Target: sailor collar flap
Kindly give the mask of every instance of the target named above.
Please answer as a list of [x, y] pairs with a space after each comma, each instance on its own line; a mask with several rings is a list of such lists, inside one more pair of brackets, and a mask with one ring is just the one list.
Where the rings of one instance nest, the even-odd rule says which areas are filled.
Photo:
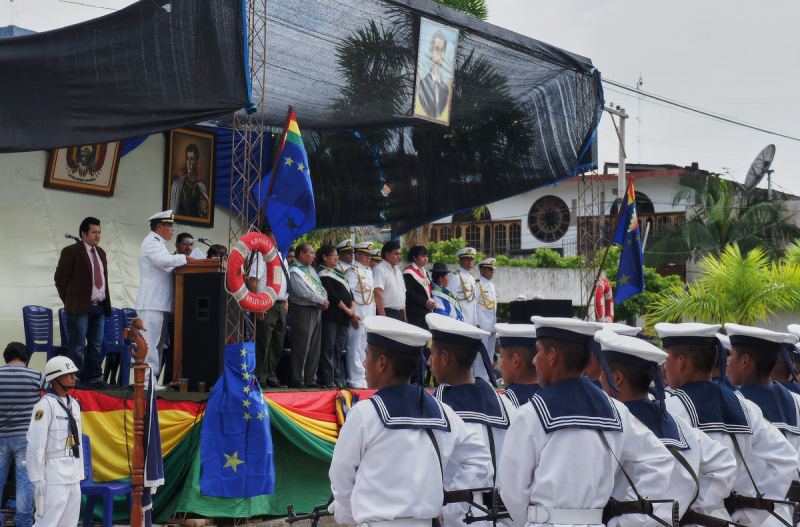
[[764, 418], [780, 430], [796, 435], [800, 435], [800, 429], [798, 425], [796, 400], [789, 390], [779, 383], [775, 383], [771, 386], [756, 384], [750, 384], [740, 387], [738, 391], [747, 399], [755, 403], [761, 410]]
[[539, 418], [546, 434], [560, 430], [573, 428], [613, 431], [623, 431], [622, 422], [616, 407], [605, 393], [599, 389], [586, 377], [577, 377], [562, 380], [539, 390], [530, 400]]
[[800, 395], [800, 384], [791, 381], [789, 382], [780, 382], [781, 385], [788, 390], [796, 394]]
[[320, 278], [327, 277], [339, 282], [349, 289], [350, 287], [349, 280], [341, 273], [335, 269], [331, 269], [325, 266], [321, 266], [317, 269], [317, 273]]
[[674, 390], [674, 396], [678, 397], [687, 410], [692, 426], [706, 432], [720, 432], [732, 434], [752, 434], [750, 417], [743, 402], [737, 394], [731, 390], [711, 381], [696, 381], [685, 384], [679, 389]]
[[475, 383], [452, 386], [445, 384], [440, 385], [436, 391], [436, 398], [448, 405], [466, 422], [472, 422], [486, 425], [494, 428], [507, 429], [510, 424], [510, 418], [500, 397], [490, 384], [481, 378], [477, 378]]
[[516, 408], [518, 408], [523, 404], [527, 403], [540, 388], [539, 384], [515, 384], [505, 387], [504, 396], [508, 398], [513, 403]]
[[689, 450], [690, 448], [679, 425], [668, 412], [665, 419], [658, 401], [642, 400], [628, 401], [624, 403], [631, 413], [658, 437], [665, 446], [675, 448], [678, 450]]
[[396, 385], [384, 388], [375, 393], [370, 399], [384, 427], [388, 429], [437, 429], [450, 432], [450, 424], [443, 407], [431, 394], [425, 391], [421, 400], [418, 385]]

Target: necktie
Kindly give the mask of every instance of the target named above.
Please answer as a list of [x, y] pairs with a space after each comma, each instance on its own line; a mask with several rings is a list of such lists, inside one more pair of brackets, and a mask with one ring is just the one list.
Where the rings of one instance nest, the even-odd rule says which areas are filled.
[[94, 281], [96, 288], [101, 289], [103, 288], [103, 279], [102, 272], [100, 268], [99, 261], [96, 252], [96, 248], [92, 247], [93, 270], [94, 274]]

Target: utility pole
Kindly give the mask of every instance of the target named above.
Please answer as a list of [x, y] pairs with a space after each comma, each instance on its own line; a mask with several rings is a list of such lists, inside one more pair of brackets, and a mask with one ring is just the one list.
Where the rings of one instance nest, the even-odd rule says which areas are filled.
[[[618, 184], [618, 198], [622, 200], [627, 189], [626, 166], [625, 135], [625, 126], [626, 120], [629, 116], [625, 113], [625, 109], [618, 106], [614, 107], [610, 106], [603, 109], [608, 113], [612, 114], [612, 120], [616, 129], [619, 142]], [[613, 117], [614, 115], [618, 116], [620, 119], [619, 127]]]

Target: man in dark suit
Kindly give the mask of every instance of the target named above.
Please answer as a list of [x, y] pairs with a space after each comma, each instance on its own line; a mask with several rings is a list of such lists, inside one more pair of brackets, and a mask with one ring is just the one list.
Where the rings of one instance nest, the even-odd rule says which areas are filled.
[[[68, 320], [67, 333], [72, 335], [68, 351], [76, 365], [81, 371], [80, 380], [86, 387], [101, 388], [108, 386], [103, 379], [101, 367], [101, 353], [104, 331], [105, 317], [111, 315], [111, 309], [106, 254], [98, 245], [101, 238], [100, 220], [88, 216], [81, 222], [80, 229], [81, 242], [65, 247], [62, 251], [54, 277], [57, 290], [64, 305]], [[76, 276], [76, 251], [79, 255]]]
[[419, 81], [418, 91], [421, 104], [428, 117], [439, 119], [446, 107], [449, 100], [450, 90], [442, 76], [442, 69], [447, 43], [445, 35], [442, 31], [438, 30], [432, 36], [430, 44], [430, 50], [431, 66], [428, 74]]

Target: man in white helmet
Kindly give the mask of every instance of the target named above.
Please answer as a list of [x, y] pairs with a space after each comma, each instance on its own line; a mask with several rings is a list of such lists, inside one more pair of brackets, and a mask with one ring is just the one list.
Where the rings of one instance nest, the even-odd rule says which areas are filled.
[[28, 446], [26, 460], [29, 477], [34, 487], [36, 510], [34, 527], [73, 527], [78, 523], [81, 500], [80, 480], [84, 479], [80, 403], [67, 394], [74, 386], [78, 369], [70, 358], [59, 356], [48, 361], [45, 370], [46, 380], [51, 383], [51, 387], [34, 407], [27, 435]]

